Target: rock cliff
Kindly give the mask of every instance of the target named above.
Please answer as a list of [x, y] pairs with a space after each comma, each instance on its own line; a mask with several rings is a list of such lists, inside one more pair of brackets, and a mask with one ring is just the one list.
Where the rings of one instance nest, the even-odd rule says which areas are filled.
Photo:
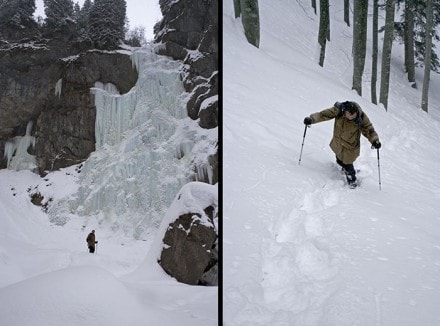
[[[122, 94], [128, 91], [134, 86], [137, 79], [137, 72], [133, 70], [129, 56], [121, 53], [86, 51], [87, 45], [76, 43], [69, 39], [70, 30], [54, 35], [43, 35], [29, 32], [22, 34], [0, 32], [0, 153], [4, 153], [5, 143], [15, 137], [24, 135], [29, 121], [33, 122], [32, 135], [36, 136], [36, 143], [32, 153], [37, 159], [39, 173], [68, 166], [85, 160], [94, 149], [94, 126], [95, 110], [90, 90], [96, 81], [114, 83]], [[187, 106], [188, 115], [199, 123], [201, 128], [214, 128], [218, 126], [218, 1], [208, 0], [159, 0], [163, 18], [155, 27], [155, 42], [165, 44], [161, 53], [184, 62], [187, 68], [184, 82], [185, 90], [190, 94]], [[218, 153], [207, 158], [213, 170], [212, 184], [218, 181]], [[8, 160], [0, 155], [0, 168], [5, 168]]]
[[[165, 47], [163, 53], [183, 62], [188, 65], [187, 76], [184, 80], [186, 91], [191, 92], [191, 98], [187, 106], [190, 117], [194, 119], [200, 119], [199, 125], [204, 128], [213, 128], [218, 126], [218, 102], [215, 98], [218, 94], [218, 1], [210, 0], [182, 0], [178, 1], [163, 0], [159, 1], [164, 18], [156, 28], [157, 30], [155, 41], [164, 43]], [[211, 101], [203, 106], [202, 103], [210, 97]]]
[[[185, 89], [190, 95], [187, 104], [187, 109], [189, 117], [197, 121], [200, 127], [208, 129], [218, 127], [218, 85], [219, 81], [218, 58], [218, 0], [160, 0], [159, 2], [164, 18], [155, 27], [156, 37], [154, 42], [161, 42], [164, 46], [161, 54], [167, 55], [184, 62], [187, 68], [184, 83]], [[178, 216], [174, 222], [169, 225], [163, 240], [165, 249], [161, 252], [160, 264], [165, 271], [181, 282], [194, 285], [216, 285], [218, 281], [218, 234], [213, 222], [218, 216], [212, 213], [217, 210], [210, 206], [203, 207], [204, 211], [198, 214], [192, 212]], [[208, 156], [208, 162], [213, 170], [213, 177], [211, 182], [215, 184], [218, 180], [218, 145], [216, 154]], [[199, 221], [202, 215], [208, 216], [209, 225], [201, 225]]]
[[[218, 89], [219, 79], [218, 56], [218, 0], [159, 0], [163, 18], [155, 27], [155, 41], [165, 44], [161, 54], [170, 56], [177, 60], [183, 60], [187, 67], [186, 76], [184, 80], [185, 89], [190, 95], [187, 105], [188, 115], [199, 123], [202, 128], [214, 128], [218, 126]], [[212, 183], [216, 183], [218, 179], [218, 152], [207, 159], [213, 170], [213, 178]]]
[[[23, 136], [29, 121], [34, 121], [32, 133], [36, 138], [36, 143], [32, 154], [37, 156], [39, 172], [61, 168], [84, 161], [95, 148], [95, 109], [90, 89], [96, 81], [115, 84], [122, 93], [129, 91], [136, 83], [137, 73], [132, 67], [130, 57], [122, 53], [95, 51], [78, 52], [61, 44], [45, 40], [34, 41], [30, 40], [23, 40], [19, 42], [2, 42], [0, 49], [0, 152], [4, 153], [5, 142], [17, 136]], [[3, 156], [0, 161], [0, 168], [6, 168], [6, 160]]]

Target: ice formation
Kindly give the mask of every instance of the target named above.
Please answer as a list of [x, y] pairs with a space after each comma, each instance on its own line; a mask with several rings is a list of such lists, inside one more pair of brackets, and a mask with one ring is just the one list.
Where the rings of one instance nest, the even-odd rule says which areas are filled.
[[[206, 165], [207, 150], [196, 143], [215, 143], [217, 139], [217, 131], [201, 131], [196, 122], [187, 117], [186, 106], [187, 95], [183, 88], [182, 63], [156, 54], [154, 48], [155, 44], [132, 53], [133, 63], [139, 73], [137, 84], [128, 93], [121, 95], [114, 85], [97, 83], [91, 91], [95, 99], [96, 111], [96, 150], [85, 163], [81, 173], [79, 190], [75, 199], [69, 201], [67, 205], [61, 203], [52, 210], [52, 216], [69, 213], [85, 216], [97, 216], [99, 221], [111, 223], [112, 227], [130, 232], [134, 229], [134, 237], [139, 238], [151, 227], [157, 228], [171, 202], [183, 185], [198, 178], [196, 171], [191, 171], [191, 166], [199, 161]], [[69, 212], [62, 212], [62, 205], [69, 206]]]
[[35, 156], [28, 153], [28, 149], [35, 146], [35, 137], [31, 135], [33, 123], [32, 121], [29, 121], [27, 125], [26, 132], [24, 136], [17, 136], [11, 139], [5, 143], [4, 156], [7, 160], [7, 168], [13, 170], [19, 171], [20, 170], [33, 170], [37, 168], [37, 164]]
[[96, 148], [99, 149], [105, 144], [112, 145], [119, 143], [121, 141], [122, 133], [127, 130], [136, 104], [136, 91], [133, 89], [122, 97], [114, 84], [109, 83], [105, 84], [97, 81], [91, 91], [95, 98], [96, 114], [95, 128]]
[[60, 98], [62, 90], [62, 79], [59, 79], [56, 84], [55, 89], [55, 96], [59, 96], [57, 97]]

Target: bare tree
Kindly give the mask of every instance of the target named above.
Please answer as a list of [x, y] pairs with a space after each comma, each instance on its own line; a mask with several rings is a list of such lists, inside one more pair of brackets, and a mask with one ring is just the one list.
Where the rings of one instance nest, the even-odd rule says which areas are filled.
[[353, 28], [353, 43], [352, 47], [353, 57], [353, 82], [352, 89], [356, 90], [359, 95], [362, 95], [362, 77], [365, 65], [366, 47], [367, 26], [368, 4], [368, 0], [355, 0], [354, 3]]
[[348, 26], [350, 27], [349, 10], [349, 0], [344, 0], [344, 21], [347, 25]]
[[373, 0], [373, 11], [372, 34], [372, 65], [371, 88], [371, 99], [372, 103], [377, 104], [377, 94], [376, 90], [377, 76], [377, 72], [378, 50], [378, 0]]
[[416, 88], [415, 77], [415, 70], [414, 39], [414, 12], [413, 14], [414, 6], [414, 0], [405, 0], [405, 32], [404, 36], [405, 56], [405, 65], [406, 71], [408, 75], [408, 82], [413, 83], [413, 87]]
[[425, 46], [426, 50], [424, 64], [425, 65], [424, 70], [424, 75], [422, 92], [422, 96], [421, 109], [428, 113], [428, 98], [430, 78], [431, 62], [432, 43], [433, 29], [433, 5], [432, 0], [427, 0], [426, 15], [426, 23], [425, 34], [426, 36], [425, 41], [426, 45]]
[[234, 8], [235, 18], [237, 18], [241, 16], [240, 1], [241, 0], [233, 0], [234, 2]]
[[258, 48], [260, 40], [260, 30], [259, 13], [258, 0], [234, 0], [234, 10], [235, 18], [242, 17], [242, 22], [244, 29], [245, 35], [249, 43], [253, 45]]
[[389, 86], [390, 76], [391, 54], [393, 38], [394, 26], [395, 0], [386, 0], [386, 9], [385, 28], [385, 32], [383, 44], [382, 59], [381, 78], [380, 95], [379, 102], [383, 104], [387, 111], [388, 104]]
[[320, 0], [320, 18], [318, 38], [318, 42], [321, 47], [320, 54], [319, 64], [322, 68], [324, 64], [325, 55], [325, 51], [327, 39], [329, 38], [329, 1], [327, 0]]

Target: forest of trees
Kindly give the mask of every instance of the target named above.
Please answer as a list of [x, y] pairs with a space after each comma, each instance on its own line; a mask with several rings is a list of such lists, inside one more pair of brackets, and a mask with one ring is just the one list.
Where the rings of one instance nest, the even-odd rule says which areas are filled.
[[[371, 49], [372, 56], [371, 101], [377, 105], [376, 85], [378, 72], [379, 50], [378, 34], [383, 33], [379, 94], [379, 101], [387, 111], [390, 83], [391, 55], [393, 43], [400, 42], [404, 44], [404, 68], [407, 74], [409, 85], [414, 88], [418, 87], [415, 78], [415, 66], [424, 67], [421, 108], [427, 112], [430, 72], [440, 73], [440, 63], [434, 41], [440, 41], [438, 29], [440, 22], [440, 0], [344, 0], [343, 18], [348, 27], [353, 29], [352, 51], [353, 61], [353, 80], [352, 87], [358, 94], [362, 96], [362, 85], [367, 49]], [[234, 1], [235, 17], [241, 17], [246, 36], [249, 42], [259, 48], [260, 28], [258, 6], [258, 0], [228, 0]], [[318, 64], [324, 67], [326, 42], [330, 41], [330, 21], [331, 3], [327, 0], [311, 0], [310, 4], [315, 14], [319, 16], [318, 43], [321, 49]], [[379, 13], [385, 18], [384, 26], [379, 26]], [[367, 35], [370, 31], [372, 35], [372, 44], [367, 44]], [[367, 25], [368, 14], [372, 15], [372, 26]], [[352, 14], [352, 26], [350, 26], [350, 14]]]
[[82, 7], [70, 0], [43, 0], [44, 4], [44, 11], [46, 16], [44, 20], [40, 17], [35, 21], [33, 16], [36, 9], [35, 0], [0, 0], [0, 32], [5, 29], [32, 31], [44, 35], [59, 33], [66, 35], [69, 34], [79, 42], [91, 44], [91, 46], [100, 49], [112, 49], [117, 47], [121, 41], [133, 46], [139, 46], [145, 42], [145, 31], [143, 27], [137, 27], [133, 30], [128, 30], [128, 21], [126, 17], [126, 0], [85, 0]]

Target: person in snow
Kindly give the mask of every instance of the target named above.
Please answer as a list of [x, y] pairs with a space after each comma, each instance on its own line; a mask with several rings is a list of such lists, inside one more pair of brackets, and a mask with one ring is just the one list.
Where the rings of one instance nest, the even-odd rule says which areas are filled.
[[374, 148], [379, 149], [381, 146], [378, 135], [375, 130], [367, 115], [361, 108], [358, 103], [351, 101], [336, 102], [333, 107], [312, 114], [304, 119], [304, 124], [308, 126], [312, 124], [335, 119], [332, 139], [330, 143], [330, 147], [336, 155], [336, 161], [341, 167], [346, 176], [348, 185], [353, 188], [357, 186], [356, 179], [356, 171], [353, 165], [360, 153], [360, 137], [361, 133], [367, 138]]
[[95, 230], [92, 230], [88, 235], [86, 240], [88, 245], [89, 251], [90, 253], [94, 253], [95, 251], [95, 244], [99, 243], [97, 242], [99, 241], [95, 241]]

